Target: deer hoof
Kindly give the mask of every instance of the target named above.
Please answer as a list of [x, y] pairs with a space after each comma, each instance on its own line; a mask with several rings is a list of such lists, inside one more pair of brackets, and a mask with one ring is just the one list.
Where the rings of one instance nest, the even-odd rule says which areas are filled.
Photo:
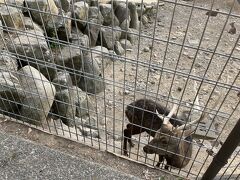
[[160, 163], [159, 161], [156, 165], [156, 167], [160, 167]]
[[128, 157], [129, 156], [127, 151], [124, 151], [123, 155]]
[[165, 170], [168, 170], [169, 172], [169, 166], [167, 165], [165, 165]]
[[135, 144], [131, 142], [129, 143], [132, 148], [133, 146], [134, 148]]

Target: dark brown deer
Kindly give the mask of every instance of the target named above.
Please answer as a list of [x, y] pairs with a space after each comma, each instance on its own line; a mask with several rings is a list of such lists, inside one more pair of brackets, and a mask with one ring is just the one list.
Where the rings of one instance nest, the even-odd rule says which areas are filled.
[[[146, 132], [153, 137], [155, 136], [155, 132], [161, 127], [163, 122], [161, 118], [159, 118], [156, 113], [156, 109], [160, 114], [166, 115], [171, 114], [168, 109], [152, 100], [146, 99], [140, 99], [128, 105], [125, 111], [125, 113], [130, 123], [126, 125], [128, 126], [127, 127], [124, 131], [124, 142], [123, 149], [124, 155], [128, 156], [127, 145], [127, 140], [132, 148], [134, 145], [131, 139], [132, 135], [141, 134], [139, 133]], [[180, 119], [174, 115], [170, 118], [170, 122], [174, 125], [172, 126], [179, 126], [183, 124], [178, 120], [174, 120], [176, 119]], [[162, 157], [159, 157], [159, 160], [162, 161]], [[159, 163], [156, 165], [158, 166], [161, 164]]]
[[[144, 147], [143, 149], [145, 153], [151, 154], [155, 153], [159, 155], [159, 157], [165, 158], [167, 162], [165, 169], [168, 169], [169, 164], [171, 167], [182, 168], [186, 166], [189, 162], [191, 158], [192, 152], [192, 133], [196, 130], [194, 129], [190, 129], [191, 125], [196, 124], [205, 119], [208, 113], [204, 112], [201, 115], [199, 119], [190, 122], [182, 125], [178, 127], [174, 127], [174, 125], [169, 121], [176, 112], [179, 106], [175, 104], [170, 112], [166, 117], [156, 110], [156, 113], [158, 116], [163, 122], [161, 128], [156, 132], [155, 137], [151, 140], [149, 144], [145, 146]], [[214, 108], [219, 104], [222, 94], [220, 94], [218, 100], [214, 103], [213, 108]]]

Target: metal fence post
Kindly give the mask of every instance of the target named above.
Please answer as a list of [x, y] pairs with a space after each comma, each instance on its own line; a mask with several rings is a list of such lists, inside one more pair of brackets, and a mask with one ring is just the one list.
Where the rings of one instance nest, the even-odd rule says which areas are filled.
[[227, 162], [228, 159], [236, 148], [240, 142], [240, 118], [224, 143], [219, 151], [213, 159], [210, 165], [204, 174], [202, 178], [202, 180], [209, 180], [214, 178], [220, 170]]

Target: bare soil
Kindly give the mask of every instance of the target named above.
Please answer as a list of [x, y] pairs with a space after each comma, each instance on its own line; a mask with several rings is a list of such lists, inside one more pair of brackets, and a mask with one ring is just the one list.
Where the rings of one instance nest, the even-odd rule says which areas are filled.
[[[122, 130], [128, 122], [125, 117], [124, 112], [124, 107], [133, 101], [140, 98], [149, 98], [165, 104], [167, 98], [171, 95], [189, 107], [180, 106], [180, 111], [189, 110], [196, 94], [193, 90], [194, 81], [188, 75], [195, 75], [201, 79], [197, 82], [199, 90], [199, 100], [202, 107], [206, 106], [211, 109], [212, 105], [215, 101], [220, 91], [224, 91], [224, 96], [221, 101], [221, 105], [215, 109], [220, 111], [216, 116], [212, 125], [210, 131], [214, 130], [216, 124], [219, 133], [215, 133], [219, 140], [224, 141], [240, 116], [236, 115], [239, 110], [239, 98], [236, 96], [240, 86], [239, 72], [240, 64], [239, 59], [240, 44], [238, 40], [240, 25], [240, 19], [237, 17], [228, 16], [231, 5], [231, 1], [216, 1], [212, 9], [218, 10], [227, 14], [219, 14], [215, 17], [208, 17], [205, 10], [178, 5], [166, 3], [158, 8], [158, 16], [152, 18], [147, 26], [142, 26], [141, 37], [134, 47], [132, 52], [126, 52], [126, 60], [113, 62], [105, 71], [104, 77], [110, 82], [104, 94], [99, 94], [96, 101], [101, 115], [107, 118], [98, 118], [103, 121], [106, 126], [102, 127], [114, 134], [122, 134]], [[191, 163], [181, 171], [174, 169], [173, 172], [189, 176], [193, 178], [203, 174], [213, 158], [206, 153], [207, 148], [211, 148], [211, 144], [207, 141], [200, 140], [206, 147], [200, 147], [195, 143]], [[132, 148], [130, 158], [152, 165], [156, 162], [155, 156], [150, 156], [146, 157], [142, 150], [143, 145], [148, 142], [149, 136], [143, 133], [141, 136], [135, 135], [136, 147]], [[238, 165], [240, 158], [238, 148], [227, 164], [221, 171], [220, 174], [226, 171], [225, 175], [234, 174], [239, 174]], [[211, 1], [195, 1], [198, 8], [204, 8], [211, 9]], [[115, 147], [121, 147], [121, 140], [106, 139], [107, 143]], [[231, 22], [235, 22], [237, 33], [233, 35], [228, 33]], [[225, 83], [228, 76], [228, 86], [215, 88], [216, 81]], [[231, 14], [239, 15], [239, 4], [235, 4]], [[191, 5], [194, 2], [178, 1], [180, 3]], [[204, 122], [211, 124], [212, 120], [209, 116]], [[212, 149], [215, 153], [219, 150], [220, 146]], [[117, 153], [121, 153], [120, 149], [112, 148]], [[168, 103], [170, 109], [173, 103]], [[179, 93], [178, 89], [184, 89]], [[202, 82], [202, 79], [209, 80]]]

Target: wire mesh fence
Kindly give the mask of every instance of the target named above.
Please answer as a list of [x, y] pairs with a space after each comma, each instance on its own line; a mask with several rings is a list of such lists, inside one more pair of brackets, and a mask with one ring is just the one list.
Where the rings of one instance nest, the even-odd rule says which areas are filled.
[[[51, 133], [75, 140], [88, 145], [120, 155], [126, 155], [131, 159], [152, 166], [158, 165], [161, 169], [168, 169], [170, 173], [174, 173], [191, 179], [200, 178], [207, 168], [238, 119], [240, 81], [239, 76], [240, 60], [239, 53], [240, 49], [238, 28], [240, 21], [239, 17], [240, 5], [237, 0], [197, 0], [187, 1], [181, 0], [145, 1], [101, 1], [91, 0], [87, 1], [69, 0], [0, 0], [0, 9], [1, 91], [1, 113], [34, 127], [42, 129]], [[227, 163], [219, 173], [219, 179], [239, 179], [239, 148], [237, 148]], [[202, 121], [186, 127], [188, 123], [197, 119]], [[165, 125], [171, 127], [164, 131]], [[170, 119], [170, 123], [165, 121]]]

